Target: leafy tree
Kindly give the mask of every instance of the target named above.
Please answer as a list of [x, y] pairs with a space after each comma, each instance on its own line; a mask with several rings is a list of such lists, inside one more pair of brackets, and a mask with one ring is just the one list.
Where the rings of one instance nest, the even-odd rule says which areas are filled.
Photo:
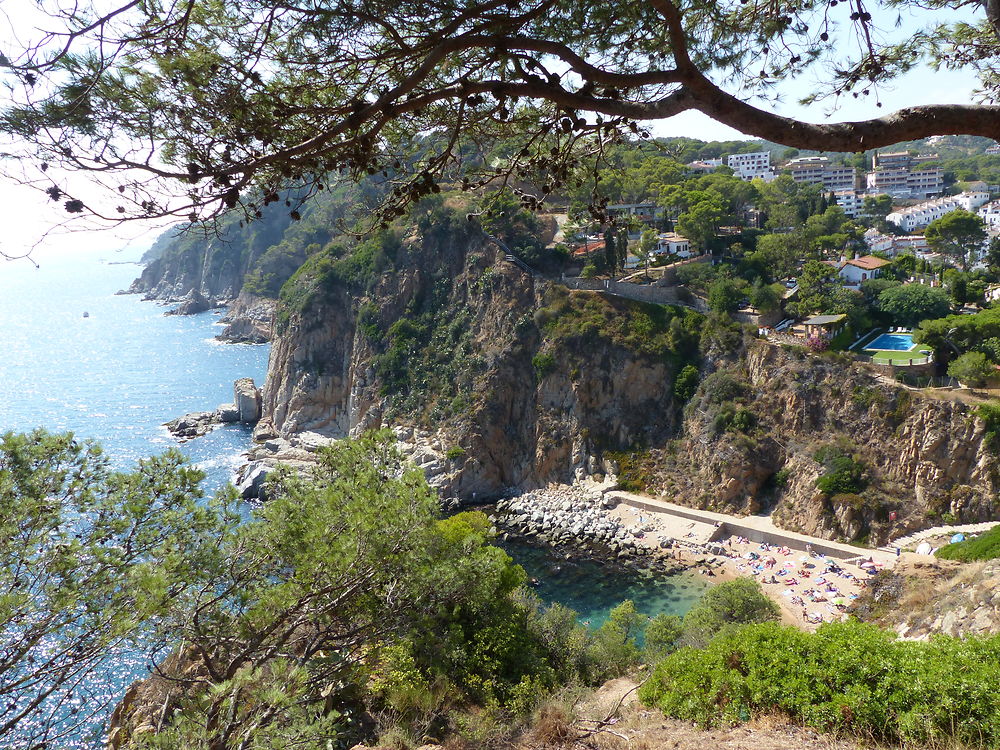
[[198, 592], [206, 551], [234, 520], [224, 504], [204, 503], [198, 485], [204, 474], [184, 465], [177, 451], [140, 462], [133, 472], [113, 472], [98, 446], [72, 437], [38, 431], [24, 435], [5, 433], [0, 440], [0, 712], [0, 734], [18, 746], [37, 747], [62, 743], [68, 735], [97, 740], [104, 728], [94, 720], [116, 698], [104, 689], [99, 674], [109, 660], [127, 656], [151, 659], [162, 646], [157, 625], [178, 599]]
[[713, 193], [695, 203], [686, 211], [679, 216], [676, 225], [677, 231], [689, 239], [699, 248], [703, 250], [708, 250], [724, 213], [722, 201], [718, 195]]
[[[785, 83], [816, 71], [820, 82], [807, 101], [819, 108], [824, 98], [869, 91], [923, 62], [978, 71], [987, 100], [995, 91], [997, 13], [970, 24], [960, 17], [935, 25], [932, 33], [912, 35], [908, 28], [892, 30], [895, 7], [860, 11], [845, 3], [817, 34], [813, 6], [750, 2], [718, 14], [718, 4], [707, 0], [626, 4], [613, 10], [593, 2], [507, 3], [501, 13], [491, 0], [449, 0], [429, 8], [372, 0], [301, 6], [263, 0], [234, 4], [196, 1], [167, 5], [134, 2], [108, 5], [41, 3], [52, 18], [30, 26], [56, 32], [31, 34], [27, 24], [6, 30], [5, 38], [27, 42], [3, 50], [12, 97], [0, 127], [25, 143], [24, 151], [47, 165], [113, 175], [107, 186], [116, 199], [109, 212], [89, 194], [64, 194], [53, 169], [50, 195], [72, 213], [99, 213], [110, 219], [165, 214], [201, 216], [241, 204], [250, 218], [280, 188], [293, 183], [320, 190], [321, 174], [342, 168], [354, 176], [377, 174], [402, 181], [398, 190], [386, 192], [383, 216], [438, 189], [458, 159], [470, 156], [469, 142], [497, 141], [497, 160], [482, 160], [484, 179], [522, 174], [537, 178], [537, 190], [521, 193], [526, 207], [537, 207], [557, 188], [576, 178], [577, 155], [603, 153], [609, 136], [645, 135], [638, 121], [658, 120], [694, 109], [746, 133], [801, 149], [859, 151], [944, 132], [995, 136], [996, 104], [911, 107], [889, 117], [838, 123], [814, 116], [791, 120], [752, 103], [758, 93], [779, 99]], [[901, 0], [906, 9], [923, 18], [933, 10], [917, 0]]]
[[935, 250], [955, 257], [960, 260], [963, 270], [967, 270], [986, 237], [982, 219], [978, 215], [961, 209], [957, 209], [930, 223], [925, 230], [925, 236], [930, 246]]
[[635, 610], [634, 602], [627, 600], [611, 610], [609, 618], [597, 631], [590, 647], [590, 661], [596, 665], [601, 665], [598, 672], [592, 676], [599, 680], [621, 675], [638, 662], [641, 652], [638, 641], [645, 629], [648, 618]]
[[949, 376], [957, 378], [961, 382], [976, 387], [984, 386], [990, 380], [997, 376], [996, 366], [992, 364], [984, 353], [977, 351], [964, 353], [949, 363], [947, 372]]
[[861, 215], [877, 226], [881, 226], [885, 224], [885, 220], [887, 215], [892, 212], [892, 196], [885, 194], [873, 195], [869, 195], [864, 198], [861, 211]]
[[723, 277], [717, 280], [709, 287], [708, 298], [709, 307], [715, 312], [732, 313], [739, 309], [742, 301], [746, 296], [749, 284], [744, 279], [727, 278]]
[[792, 233], [786, 234], [767, 234], [758, 238], [755, 250], [747, 255], [747, 260], [757, 267], [763, 275], [770, 279], [775, 280], [794, 277], [805, 252], [805, 240], [801, 233]]
[[935, 320], [924, 320], [914, 332], [914, 341], [932, 347], [940, 354], [950, 354], [961, 353], [974, 349], [986, 340], [1000, 336], [1000, 309], [991, 308], [972, 315], [952, 315]]
[[942, 318], [950, 312], [951, 306], [949, 296], [941, 289], [919, 284], [910, 284], [888, 288], [878, 295], [878, 307], [898, 325], [915, 326], [924, 320]]
[[778, 621], [780, 612], [777, 605], [765, 595], [756, 581], [748, 578], [740, 578], [714, 586], [700, 599], [684, 617], [681, 643], [686, 646], [703, 647], [718, 633], [733, 626], [772, 621]]
[[693, 396], [697, 389], [699, 381], [699, 373], [697, 368], [693, 365], [688, 364], [677, 375], [674, 385], [674, 395], [679, 401], [684, 402], [688, 401]]
[[1000, 276], [1000, 234], [991, 238], [984, 260], [989, 271], [995, 276]]
[[762, 284], [759, 279], [753, 284], [749, 292], [749, 300], [751, 305], [757, 310], [762, 313], [769, 313], [779, 309], [785, 294], [785, 287], [781, 284]]
[[801, 318], [815, 313], [831, 313], [835, 311], [831, 309], [836, 292], [841, 288], [840, 279], [835, 269], [829, 265], [818, 261], [811, 260], [806, 262], [798, 279], [799, 292], [797, 300], [789, 304], [788, 308]]
[[683, 632], [683, 622], [681, 618], [675, 615], [660, 614], [650, 619], [645, 631], [645, 661], [650, 664], [656, 664], [675, 650]]
[[618, 265], [616, 237], [614, 231], [609, 227], [604, 234], [604, 256], [606, 268], [613, 276]]

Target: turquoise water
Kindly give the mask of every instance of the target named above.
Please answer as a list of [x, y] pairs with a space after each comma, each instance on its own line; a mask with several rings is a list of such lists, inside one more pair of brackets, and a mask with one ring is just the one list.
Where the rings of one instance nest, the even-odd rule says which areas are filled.
[[899, 351], [908, 351], [913, 348], [914, 344], [913, 339], [911, 334], [886, 333], [881, 335], [876, 339], [864, 348], [868, 350]]
[[631, 599], [639, 612], [652, 616], [662, 613], [684, 615], [712, 584], [698, 574], [688, 572], [669, 575], [588, 559], [565, 559], [565, 555], [553, 549], [512, 542], [500, 544], [525, 570], [529, 577], [537, 581], [536, 592], [543, 600], [562, 604], [576, 611], [580, 621], [596, 628], [605, 622], [610, 609], [627, 599]]

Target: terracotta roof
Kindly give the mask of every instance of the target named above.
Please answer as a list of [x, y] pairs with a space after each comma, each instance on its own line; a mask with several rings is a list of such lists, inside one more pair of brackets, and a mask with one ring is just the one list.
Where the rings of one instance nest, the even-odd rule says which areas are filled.
[[873, 270], [890, 264], [890, 261], [870, 255], [868, 255], [851, 260], [847, 260], [846, 264], [852, 265], [867, 270]]

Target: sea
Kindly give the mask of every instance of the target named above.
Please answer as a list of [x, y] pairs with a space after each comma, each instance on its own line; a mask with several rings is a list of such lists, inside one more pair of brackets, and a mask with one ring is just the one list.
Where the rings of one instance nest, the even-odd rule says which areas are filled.
[[[139, 459], [177, 447], [206, 474], [204, 487], [208, 495], [232, 480], [250, 443], [250, 430], [240, 425], [224, 425], [205, 436], [178, 445], [162, 423], [192, 411], [209, 411], [233, 399], [233, 380], [250, 376], [260, 386], [266, 374], [269, 345], [222, 344], [214, 338], [221, 330], [218, 310], [191, 316], [166, 316], [163, 305], [120, 294], [141, 272], [137, 253], [82, 250], [38, 255], [33, 260], [0, 260], [0, 432], [45, 429], [100, 441], [114, 466], [127, 469]], [[596, 628], [606, 620], [609, 609], [629, 597], [641, 612], [684, 614], [710, 585], [692, 573], [660, 578], [597, 562], [569, 559], [552, 550], [513, 543], [505, 548], [535, 581], [541, 598], [575, 608], [582, 622]], [[120, 693], [146, 669], [142, 664], [120, 663], [106, 675], [108, 692]], [[0, 738], [0, 747], [17, 747], [16, 738]], [[90, 748], [100, 746], [82, 740], [64, 747]]]

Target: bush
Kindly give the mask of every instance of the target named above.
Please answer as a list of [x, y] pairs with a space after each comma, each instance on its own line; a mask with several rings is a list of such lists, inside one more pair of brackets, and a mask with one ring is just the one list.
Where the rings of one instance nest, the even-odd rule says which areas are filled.
[[447, 449], [446, 454], [446, 458], [453, 461], [458, 460], [466, 456], [466, 451], [459, 446], [454, 446]]
[[864, 472], [866, 466], [834, 446], [820, 448], [813, 457], [826, 469], [824, 474], [817, 478], [816, 483], [817, 488], [827, 496], [843, 494], [856, 494], [862, 491], [867, 484]]
[[964, 353], [950, 363], [947, 370], [949, 376], [954, 377], [965, 384], [976, 387], [984, 386], [989, 380], [997, 375], [996, 368], [981, 351]]
[[581, 277], [587, 279], [593, 278], [597, 276], [598, 270], [596, 266], [592, 263], [588, 263], [583, 266], [581, 273]]
[[824, 625], [814, 634], [771, 623], [747, 627], [718, 635], [705, 650], [686, 648], [671, 654], [658, 666], [640, 691], [640, 700], [661, 709], [666, 715], [710, 726], [745, 721], [758, 716], [779, 713], [822, 731], [844, 731], [883, 743], [930, 743], [934, 746], [998, 747], [1000, 738], [1000, 637], [959, 639], [939, 635], [927, 642], [901, 641], [871, 625], [851, 622]]
[[686, 646], [703, 647], [717, 634], [733, 626], [772, 621], [776, 621], [780, 614], [778, 606], [765, 595], [756, 581], [748, 578], [739, 578], [718, 585], [708, 591], [684, 617], [681, 643]]
[[736, 377], [726, 370], [720, 370], [707, 376], [702, 383], [703, 400], [709, 404], [717, 404], [738, 399], [746, 393], [748, 386], [746, 382]]
[[544, 352], [540, 352], [532, 357], [532, 364], [539, 380], [543, 379], [544, 377], [555, 369], [555, 357], [550, 353]]
[[677, 375], [674, 384], [673, 392], [676, 399], [681, 402], [686, 402], [693, 396], [697, 389], [699, 378], [699, 373], [697, 368], [692, 365], [686, 365]]
[[661, 613], [650, 620], [646, 628], [644, 658], [647, 663], [656, 664], [677, 649], [678, 642], [683, 632], [683, 622], [681, 618], [675, 615], [667, 615]]
[[641, 637], [648, 618], [635, 610], [634, 602], [627, 600], [610, 611], [609, 618], [594, 634], [588, 653], [591, 680], [599, 682], [622, 676], [638, 663], [641, 652], [638, 641]]

